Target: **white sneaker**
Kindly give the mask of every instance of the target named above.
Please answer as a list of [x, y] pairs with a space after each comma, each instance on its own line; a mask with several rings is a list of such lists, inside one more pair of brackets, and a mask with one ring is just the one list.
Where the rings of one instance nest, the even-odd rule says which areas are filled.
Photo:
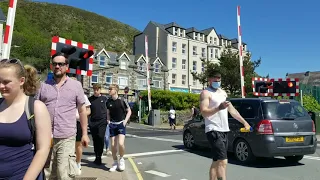
[[125, 169], [125, 162], [124, 158], [120, 158], [119, 163], [119, 169], [120, 171], [124, 171]]
[[81, 164], [79, 164], [81, 163], [77, 164], [77, 168], [76, 175], [79, 176], [80, 176], [82, 172], [81, 169]]
[[115, 161], [110, 168], [109, 171], [112, 172], [116, 171], [118, 167], [118, 163], [119, 162]]

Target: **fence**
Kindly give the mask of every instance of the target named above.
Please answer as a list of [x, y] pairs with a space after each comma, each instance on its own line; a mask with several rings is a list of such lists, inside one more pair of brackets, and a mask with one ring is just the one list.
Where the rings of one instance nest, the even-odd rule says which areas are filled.
[[[300, 93], [302, 89], [302, 94], [305, 95], [312, 95], [318, 102], [319, 104], [320, 102], [320, 88], [319, 86], [315, 86], [306, 84], [302, 84], [300, 83], [299, 85]], [[300, 96], [296, 97], [295, 96], [296, 100], [298, 100], [300, 99]]]

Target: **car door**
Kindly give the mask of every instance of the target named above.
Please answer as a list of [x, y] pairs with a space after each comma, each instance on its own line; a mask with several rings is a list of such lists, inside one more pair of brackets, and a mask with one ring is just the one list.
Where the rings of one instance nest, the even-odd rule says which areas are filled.
[[[236, 131], [238, 127], [237, 123], [238, 121], [232, 117], [230, 113], [228, 111], [228, 116], [229, 126], [230, 132], [228, 134], [228, 142], [229, 140], [228, 146], [228, 150], [231, 151], [232, 151], [232, 144], [234, 140], [236, 135]], [[235, 108], [236, 109], [240, 112], [241, 104], [241, 100], [230, 100], [230, 101]]]
[[196, 143], [197, 144], [203, 144], [203, 134], [205, 134], [204, 128], [205, 126], [204, 127], [204, 122], [203, 118], [200, 114], [196, 116], [195, 116], [193, 120], [194, 121], [193, 125], [194, 124], [193, 128], [195, 133], [194, 132], [194, 136]]

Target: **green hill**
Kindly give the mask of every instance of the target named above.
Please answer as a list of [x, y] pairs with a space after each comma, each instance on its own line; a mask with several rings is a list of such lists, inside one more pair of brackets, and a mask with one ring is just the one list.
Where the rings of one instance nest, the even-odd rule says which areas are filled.
[[[91, 12], [68, 6], [46, 3], [33, 2], [25, 0], [19, 0], [18, 2], [14, 29], [12, 46], [20, 46], [11, 48], [11, 57], [17, 57], [26, 62], [32, 64], [40, 70], [45, 70], [48, 66], [50, 56], [51, 44], [51, 37], [56, 35], [62, 37], [85, 43], [94, 45], [95, 48], [105, 48], [108, 50], [119, 52], [124, 51], [132, 53], [133, 36], [139, 32], [138, 30], [130, 26], [109, 18], [104, 17]], [[8, 2], [0, 2], [0, 6], [6, 16], [7, 14], [8, 6]]]

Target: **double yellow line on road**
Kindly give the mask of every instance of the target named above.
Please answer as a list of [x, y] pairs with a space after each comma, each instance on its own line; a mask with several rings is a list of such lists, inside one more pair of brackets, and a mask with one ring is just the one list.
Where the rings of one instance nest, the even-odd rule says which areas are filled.
[[138, 180], [143, 180], [143, 178], [140, 172], [135, 163], [131, 157], [128, 157], [128, 159], [132, 166], [135, 173], [136, 173]]

